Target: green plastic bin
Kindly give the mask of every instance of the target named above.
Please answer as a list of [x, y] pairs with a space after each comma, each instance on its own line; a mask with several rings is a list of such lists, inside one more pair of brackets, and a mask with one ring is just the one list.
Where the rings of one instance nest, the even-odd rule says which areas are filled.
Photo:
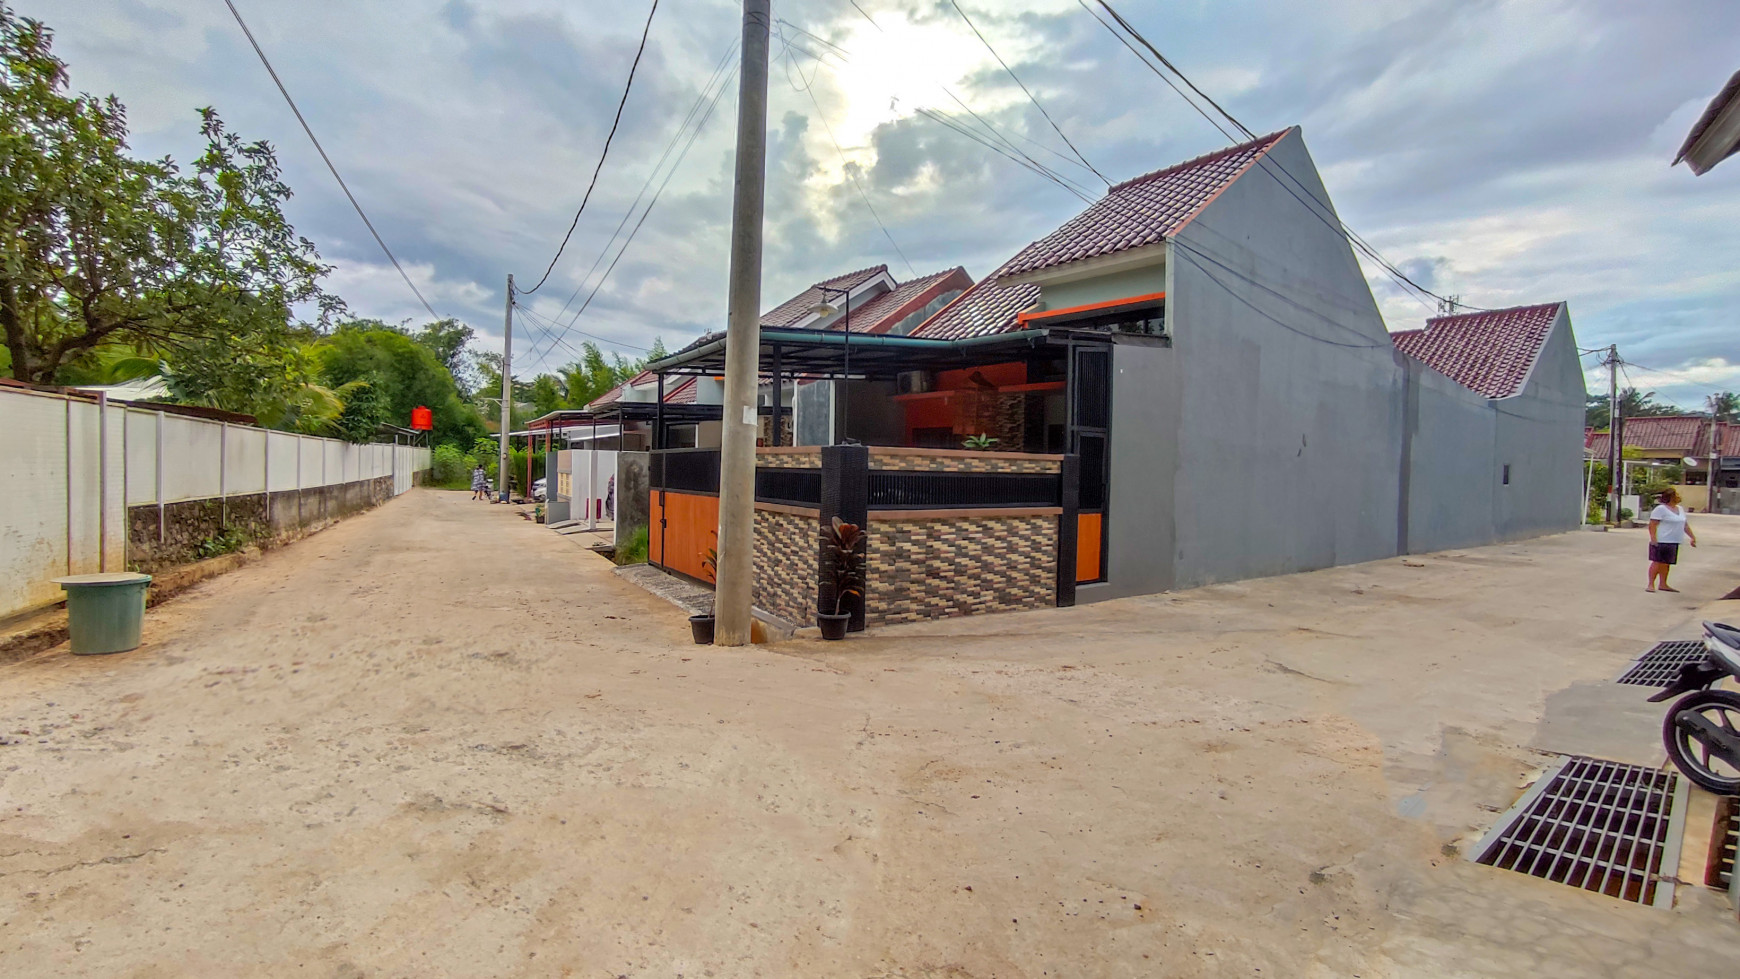
[[76, 654], [106, 654], [131, 650], [140, 646], [147, 591], [152, 576], [137, 573], [115, 572], [75, 575], [52, 579], [66, 591], [71, 650]]

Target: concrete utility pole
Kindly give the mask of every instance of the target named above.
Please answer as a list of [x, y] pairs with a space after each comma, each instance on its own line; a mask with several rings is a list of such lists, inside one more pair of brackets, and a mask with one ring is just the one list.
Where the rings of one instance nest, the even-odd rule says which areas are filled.
[[770, 0], [744, 0], [734, 204], [730, 260], [725, 382], [724, 388], [715, 607], [715, 645], [734, 646], [750, 643], [753, 563], [756, 408], [759, 355], [759, 318], [764, 198]]
[[1706, 513], [1718, 513], [1718, 475], [1720, 467], [1720, 454], [1718, 433], [1719, 425], [1719, 404], [1717, 395], [1711, 394], [1708, 399], [1711, 417], [1708, 456]]
[[507, 277], [502, 370], [501, 403], [498, 472], [498, 501], [504, 503], [510, 500], [510, 460], [509, 437], [511, 426], [512, 387], [511, 374], [511, 346], [514, 299], [514, 278], [510, 272]]
[[1615, 345], [1610, 345], [1606, 365], [1609, 369], [1610, 380], [1609, 389], [1609, 482], [1608, 523], [1618, 524], [1622, 489], [1619, 462], [1623, 452], [1619, 442], [1621, 436], [1619, 423], [1620, 407], [1618, 400], [1617, 373], [1620, 362]]

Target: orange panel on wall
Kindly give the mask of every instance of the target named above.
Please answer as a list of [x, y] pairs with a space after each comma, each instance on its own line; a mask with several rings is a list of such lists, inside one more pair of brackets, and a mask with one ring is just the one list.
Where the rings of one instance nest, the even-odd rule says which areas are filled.
[[1102, 579], [1102, 529], [1103, 513], [1078, 513], [1077, 546], [1077, 583]]
[[708, 549], [716, 547], [716, 533], [718, 525], [718, 497], [665, 491], [664, 524], [661, 534], [660, 521], [659, 491], [653, 490], [650, 495], [648, 555], [649, 561], [702, 580], [709, 580], [702, 561]]

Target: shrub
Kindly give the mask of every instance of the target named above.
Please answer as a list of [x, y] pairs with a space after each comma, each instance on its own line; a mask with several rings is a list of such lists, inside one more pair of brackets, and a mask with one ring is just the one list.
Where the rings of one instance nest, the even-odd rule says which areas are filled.
[[647, 563], [649, 535], [647, 527], [638, 527], [625, 540], [619, 543], [615, 553], [615, 564], [620, 565]]
[[470, 468], [467, 464], [466, 458], [455, 445], [445, 444], [435, 448], [432, 454], [432, 480], [436, 483], [444, 485], [463, 481], [469, 483]]

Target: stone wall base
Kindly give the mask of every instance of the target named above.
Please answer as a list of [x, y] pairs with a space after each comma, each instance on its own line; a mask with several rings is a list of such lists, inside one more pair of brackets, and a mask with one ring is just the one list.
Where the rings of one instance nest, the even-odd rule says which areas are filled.
[[128, 509], [128, 566], [135, 571], [153, 573], [209, 557], [217, 544], [228, 550], [251, 544], [268, 545], [285, 542], [318, 530], [346, 516], [377, 506], [392, 497], [393, 476], [314, 488], [183, 501], [163, 505], [161, 528], [157, 504], [136, 505]]

